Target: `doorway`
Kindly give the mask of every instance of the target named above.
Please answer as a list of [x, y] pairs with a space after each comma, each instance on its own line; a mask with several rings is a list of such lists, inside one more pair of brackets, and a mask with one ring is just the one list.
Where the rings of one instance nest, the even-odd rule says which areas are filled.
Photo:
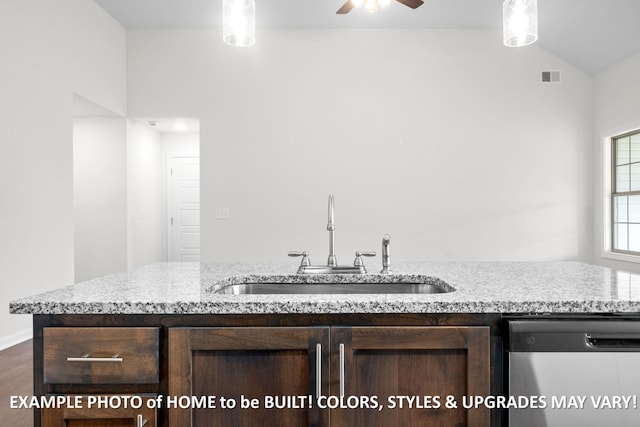
[[159, 261], [200, 261], [199, 156], [200, 138], [199, 119], [192, 118], [141, 117], [130, 120], [128, 131], [128, 180], [127, 185], [129, 189], [129, 269]]

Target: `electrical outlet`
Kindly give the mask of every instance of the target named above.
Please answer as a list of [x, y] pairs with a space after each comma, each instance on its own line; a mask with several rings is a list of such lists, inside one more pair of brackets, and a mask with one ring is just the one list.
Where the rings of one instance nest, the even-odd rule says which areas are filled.
[[541, 83], [550, 84], [548, 83], [553, 83], [557, 84], [561, 83], [561, 71], [559, 70], [551, 70], [547, 71], [541, 71]]
[[218, 219], [230, 219], [230, 212], [228, 208], [220, 208], [215, 210], [215, 218]]

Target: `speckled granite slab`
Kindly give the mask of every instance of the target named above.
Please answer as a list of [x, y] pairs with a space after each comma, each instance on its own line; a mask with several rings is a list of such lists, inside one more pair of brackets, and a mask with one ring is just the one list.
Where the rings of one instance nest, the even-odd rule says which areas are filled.
[[[159, 263], [139, 268], [131, 272], [112, 275], [10, 302], [11, 313], [54, 314], [190, 314], [213, 313], [217, 314], [302, 313], [608, 313], [612, 312], [629, 313], [640, 312], [640, 275], [576, 262], [533, 263], [521, 262], [425, 262], [393, 265], [394, 276], [383, 276], [378, 274], [333, 276], [302, 276], [294, 274], [298, 265], [294, 263], [283, 265], [267, 264]], [[219, 289], [236, 283], [257, 282], [274, 282], [297, 283], [320, 281], [331, 283], [355, 281], [411, 281], [425, 277], [439, 279], [438, 284], [456, 290], [447, 293], [431, 294], [324, 294], [232, 295], [215, 293]]]

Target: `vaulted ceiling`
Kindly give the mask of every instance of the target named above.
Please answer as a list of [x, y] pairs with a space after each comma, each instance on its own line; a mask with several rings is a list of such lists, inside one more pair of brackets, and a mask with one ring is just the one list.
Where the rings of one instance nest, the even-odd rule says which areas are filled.
[[[628, 57], [640, 52], [640, 0], [538, 0], [539, 19], [539, 43], [545, 48], [593, 76]], [[335, 11], [343, 4], [345, 0], [256, 0], [256, 28], [263, 28], [345, 28], [425, 29], [430, 28], [502, 28], [502, 0], [426, 0], [422, 6], [413, 10], [393, 1], [389, 7], [374, 14], [366, 14], [361, 10], [354, 10], [346, 15], [336, 15]], [[221, 27], [222, 18], [222, 0], [94, 0], [127, 29], [158, 28]]]

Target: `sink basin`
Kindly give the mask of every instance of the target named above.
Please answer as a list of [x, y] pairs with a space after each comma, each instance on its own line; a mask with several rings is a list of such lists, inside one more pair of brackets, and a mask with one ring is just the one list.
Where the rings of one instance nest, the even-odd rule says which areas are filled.
[[444, 293], [449, 291], [441, 287], [431, 284], [403, 283], [356, 283], [346, 284], [342, 283], [334, 284], [302, 284], [280, 283], [244, 283], [232, 285], [221, 289], [216, 293], [223, 294], [232, 294], [236, 295], [245, 294], [395, 294], [399, 293], [420, 294], [425, 294]]
[[260, 294], [436, 294], [454, 291], [454, 289], [444, 282], [435, 278], [425, 277], [425, 280], [404, 281], [400, 279], [384, 282], [375, 282], [370, 280], [361, 282], [350, 282], [332, 283], [324, 281], [312, 282], [284, 282], [264, 281], [256, 282], [250, 281], [230, 284], [216, 290], [217, 294], [237, 295]]

